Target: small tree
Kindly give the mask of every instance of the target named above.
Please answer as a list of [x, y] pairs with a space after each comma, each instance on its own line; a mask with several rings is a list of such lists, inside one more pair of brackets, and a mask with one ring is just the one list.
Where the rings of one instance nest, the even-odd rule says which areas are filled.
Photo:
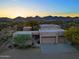
[[72, 43], [79, 44], [79, 28], [75, 27], [73, 27], [69, 28], [65, 33], [65, 36], [68, 40], [72, 42]]
[[27, 26], [31, 26], [32, 28], [32, 30], [38, 30], [39, 28], [39, 23], [40, 22], [33, 20], [26, 23]]

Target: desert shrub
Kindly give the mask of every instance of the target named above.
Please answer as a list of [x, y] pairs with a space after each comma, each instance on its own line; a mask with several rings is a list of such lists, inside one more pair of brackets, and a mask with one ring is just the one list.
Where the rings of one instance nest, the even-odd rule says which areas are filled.
[[71, 27], [66, 31], [65, 32], [65, 38], [69, 40], [71, 42], [75, 44], [79, 44], [79, 28], [77, 27]]

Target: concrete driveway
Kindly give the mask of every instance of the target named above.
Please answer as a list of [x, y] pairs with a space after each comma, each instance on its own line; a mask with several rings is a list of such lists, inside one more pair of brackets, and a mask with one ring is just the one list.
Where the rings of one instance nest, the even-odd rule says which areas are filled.
[[75, 48], [68, 44], [54, 44], [48, 43], [50, 44], [47, 43], [45, 44], [41, 44], [41, 49], [42, 53], [47, 54], [56, 54], [65, 53], [69, 53], [78, 52]]

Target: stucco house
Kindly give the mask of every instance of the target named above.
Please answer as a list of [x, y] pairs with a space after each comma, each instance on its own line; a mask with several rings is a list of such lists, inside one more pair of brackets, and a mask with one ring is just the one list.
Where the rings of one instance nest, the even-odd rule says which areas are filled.
[[40, 31], [39, 29], [40, 35], [40, 42], [43, 43], [64, 43], [64, 38], [63, 40], [64, 32], [66, 30], [60, 29], [62, 28], [58, 25], [50, 24], [44, 24], [40, 25]]
[[[39, 46], [37, 42], [40, 41], [40, 44], [44, 44], [45, 43], [46, 44], [47, 43], [51, 44], [49, 43], [53, 44], [56, 43], [56, 44], [60, 43], [64, 43], [64, 39], [63, 38], [64, 34], [64, 30], [62, 29], [61, 28], [59, 25], [49, 24], [41, 24], [40, 27], [39, 31], [19, 31], [14, 33], [13, 36], [14, 37], [16, 37], [18, 35], [25, 35], [23, 34], [29, 35], [30, 32], [30, 36], [33, 38], [31, 39], [33, 44], [33, 41], [35, 45], [38, 46]], [[37, 37], [39, 38], [34, 38]]]

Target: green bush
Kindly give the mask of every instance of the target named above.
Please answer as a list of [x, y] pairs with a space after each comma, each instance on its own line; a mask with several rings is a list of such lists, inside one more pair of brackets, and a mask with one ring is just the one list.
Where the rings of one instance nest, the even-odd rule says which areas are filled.
[[31, 39], [31, 36], [29, 35], [17, 35], [14, 40], [15, 44], [24, 45], [26, 41]]
[[75, 44], [79, 44], [79, 28], [77, 27], [73, 27], [69, 28], [66, 32], [65, 30], [65, 36], [70, 42]]

